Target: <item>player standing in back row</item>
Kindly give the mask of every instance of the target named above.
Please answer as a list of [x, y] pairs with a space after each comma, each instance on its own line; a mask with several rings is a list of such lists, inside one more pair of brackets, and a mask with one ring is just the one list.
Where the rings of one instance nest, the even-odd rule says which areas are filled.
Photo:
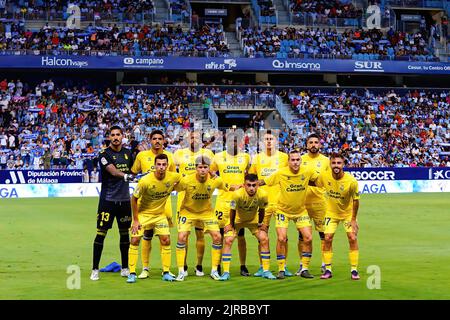
[[[314, 223], [315, 229], [319, 234], [321, 241], [322, 265], [322, 274], [325, 270], [325, 264], [323, 258], [324, 232], [324, 227], [323, 222], [326, 210], [325, 189], [316, 187], [308, 187], [305, 204], [309, 216]], [[320, 137], [314, 133], [307, 137], [306, 142], [307, 154], [302, 155], [302, 166], [310, 168], [320, 174], [329, 171], [329, 159], [320, 153], [321, 144]], [[301, 233], [299, 233], [298, 251], [300, 258], [302, 255], [303, 239]], [[296, 275], [301, 275], [302, 265], [301, 263]]]
[[128, 266], [128, 251], [130, 243], [128, 231], [131, 225], [132, 218], [131, 209], [129, 187], [129, 182], [134, 181], [135, 177], [130, 172], [133, 163], [133, 159], [130, 150], [122, 146], [123, 130], [117, 126], [112, 126], [110, 130], [110, 146], [108, 147], [99, 154], [101, 169], [102, 183], [97, 215], [97, 233], [93, 247], [93, 266], [90, 280], [99, 280], [99, 265], [103, 248], [104, 240], [109, 229], [111, 229], [115, 218], [116, 218], [120, 235], [120, 247], [122, 267], [121, 276], [127, 277], [129, 275]]
[[[252, 160], [251, 168], [249, 169], [249, 173], [256, 174], [260, 179], [264, 179], [268, 177], [276, 171], [288, 165], [288, 155], [285, 153], [278, 150], [278, 140], [274, 133], [270, 130], [267, 130], [263, 136], [263, 151], [259, 152]], [[262, 186], [261, 190], [265, 191], [268, 195], [268, 206], [265, 211], [264, 224], [269, 227], [272, 215], [276, 215], [277, 203], [280, 192], [280, 188], [277, 184], [273, 186]], [[260, 268], [253, 276], [261, 277], [263, 273], [262, 261], [260, 256]], [[287, 276], [292, 276], [293, 274], [289, 272], [286, 267], [285, 274]], [[257, 252], [261, 252], [261, 248], [259, 247]]]
[[[172, 153], [164, 150], [165, 139], [164, 134], [161, 130], [153, 130], [150, 134], [150, 143], [151, 147], [149, 150], [145, 150], [138, 153], [131, 170], [135, 174], [141, 173], [145, 174], [151, 172], [151, 173], [155, 172], [155, 159], [159, 154], [163, 154], [167, 155], [168, 159], [167, 171], [172, 172], [176, 172], [176, 167], [174, 162]], [[142, 273], [137, 277], [140, 279], [148, 278], [149, 274], [149, 258], [151, 250], [151, 241], [153, 237], [154, 231], [153, 229], [146, 229], [143, 234], [142, 240], [141, 256], [143, 268]], [[165, 211], [169, 224], [169, 228], [173, 226], [172, 220], [173, 216], [171, 201], [170, 196], [165, 205]]]
[[[250, 154], [243, 152], [239, 149], [238, 137], [236, 133], [229, 133], [227, 136], [226, 147], [226, 151], [218, 153], [214, 156], [213, 164], [211, 166], [211, 171], [218, 171], [226, 186], [229, 187], [233, 185], [235, 190], [239, 189], [240, 186], [243, 185], [245, 176], [250, 166]], [[233, 192], [221, 190], [218, 195], [215, 208], [215, 213], [218, 220], [222, 236], [223, 239], [225, 226], [229, 224], [230, 203], [232, 198]], [[246, 243], [244, 233], [244, 227], [238, 231], [238, 244], [239, 256], [241, 265], [240, 268], [242, 276], [251, 276], [245, 264], [246, 262]]]

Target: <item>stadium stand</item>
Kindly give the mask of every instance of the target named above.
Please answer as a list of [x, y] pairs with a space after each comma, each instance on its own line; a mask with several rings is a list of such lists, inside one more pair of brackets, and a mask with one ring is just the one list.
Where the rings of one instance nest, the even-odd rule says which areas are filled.
[[[125, 92], [120, 89], [117, 93], [108, 88], [100, 92], [77, 88], [60, 88], [51, 81], [44, 81], [32, 88], [20, 81], [3, 79], [0, 83], [1, 99], [0, 128], [0, 164], [2, 168], [12, 169], [25, 168], [94, 168], [98, 151], [104, 146], [106, 130], [111, 124], [118, 124], [125, 128], [126, 145], [144, 140], [147, 134], [154, 128], [164, 128], [169, 136], [169, 142], [175, 150], [178, 146], [178, 136], [182, 130], [191, 128], [195, 120], [189, 110], [191, 103], [202, 103], [208, 99], [210, 104], [216, 108], [259, 106], [272, 107], [275, 96], [273, 87], [232, 89], [215, 87], [169, 87], [165, 89], [144, 90], [132, 87]], [[327, 154], [339, 150], [349, 151], [350, 166], [358, 167], [371, 166], [438, 166], [448, 164], [450, 158], [440, 157], [442, 143], [450, 143], [450, 91], [420, 89], [408, 91], [404, 89], [359, 91], [348, 89], [325, 93], [316, 89], [296, 91], [285, 88], [277, 93], [284, 101], [290, 104], [300, 126], [295, 129], [280, 131], [280, 143], [285, 151], [295, 147], [304, 148], [304, 137], [310, 132], [318, 132], [322, 135], [324, 150]], [[264, 127], [263, 115], [256, 113], [250, 121], [249, 128], [260, 129]]]
[[7, 1], [7, 8], [8, 16], [15, 19], [38, 20], [43, 20], [52, 21], [62, 19], [66, 19], [70, 14], [66, 11], [71, 4], [76, 5], [80, 8], [81, 19], [100, 21], [105, 20], [128, 21], [141, 21], [145, 17], [149, 17], [155, 15], [155, 7], [153, 1], [149, 0], [140, 0], [136, 1], [128, 0], [115, 0], [95, 1], [79, 0], [75, 1], [61, 0], [20, 0], [16, 1]]
[[71, 30], [64, 27], [55, 28], [45, 25], [41, 30], [34, 32], [29, 30], [25, 30], [23, 25], [12, 22], [0, 23], [0, 54], [10, 54], [14, 55], [29, 54], [40, 55], [44, 54], [51, 55], [69, 54], [78, 55], [132, 55], [139, 56], [143, 55], [154, 56], [179, 55], [190, 56], [226, 56], [229, 50], [224, 37], [223, 29], [219, 26], [205, 25], [200, 28], [184, 31], [180, 25], [176, 26], [169, 24], [160, 26], [136, 25], [127, 25], [119, 29], [116, 25], [105, 27], [89, 27], [85, 30]]
[[293, 16], [293, 23], [296, 24], [308, 25], [351, 26], [360, 26], [361, 24], [362, 10], [353, 5], [352, 1], [348, 0], [290, 0], [289, 8]]
[[450, 100], [450, 92], [420, 89], [412, 90], [367, 90], [363, 93], [354, 90], [343, 90], [327, 93], [316, 91], [303, 90], [298, 93], [290, 89], [284, 91], [280, 94], [286, 102], [290, 103], [297, 116], [299, 123], [304, 125], [302, 130], [291, 132], [291, 138], [286, 140], [288, 144], [286, 148], [292, 147], [288, 141], [294, 141], [294, 145], [303, 145], [305, 132], [320, 132], [323, 138], [324, 152], [329, 153], [341, 150], [348, 151], [349, 157], [349, 165], [357, 167], [420, 166], [439, 166], [449, 162], [449, 157], [439, 157], [444, 150], [441, 144], [449, 142], [450, 134], [449, 112]]
[[430, 61], [440, 61], [437, 57], [433, 55], [433, 49], [430, 45], [430, 41], [425, 32], [418, 32], [412, 34], [390, 30], [385, 34], [376, 29], [365, 31], [361, 29], [348, 29], [341, 33], [334, 29], [319, 29], [309, 28], [305, 29], [290, 27], [282, 28], [273, 27], [264, 29], [258, 28], [240, 29], [239, 36], [243, 48], [243, 52], [246, 57], [306, 58], [321, 58], [326, 59], [339, 58], [361, 60], [407, 60]]

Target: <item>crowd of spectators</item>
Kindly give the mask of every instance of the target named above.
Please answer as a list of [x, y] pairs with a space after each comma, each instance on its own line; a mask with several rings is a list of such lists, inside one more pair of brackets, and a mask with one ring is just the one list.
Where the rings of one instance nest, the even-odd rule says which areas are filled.
[[[163, 128], [167, 134], [169, 151], [180, 147], [180, 133], [194, 127], [195, 119], [190, 111], [190, 105], [195, 104], [226, 108], [239, 106], [239, 95], [244, 102], [248, 99], [261, 103], [268, 97], [275, 98], [274, 87], [240, 88], [195, 85], [189, 86], [181, 85], [147, 88], [121, 86], [116, 92], [108, 88], [100, 90], [88, 90], [83, 87], [61, 87], [50, 79], [31, 86], [25, 81], [3, 79], [0, 83], [0, 168], [5, 169], [47, 169], [51, 168], [88, 169], [89, 174], [97, 164], [97, 153], [107, 145], [107, 129], [115, 123], [125, 129], [124, 145], [132, 147], [144, 141], [153, 128]], [[321, 134], [324, 154], [341, 150], [348, 152], [350, 167], [414, 166], [449, 166], [449, 157], [441, 157], [444, 153], [450, 151], [450, 92], [424, 89], [412, 90], [401, 89], [385, 91], [340, 89], [336, 91], [286, 88], [277, 93], [285, 103], [289, 103], [295, 115], [295, 127], [281, 131], [279, 138], [281, 149], [287, 151], [295, 147], [305, 149], [304, 140], [311, 131]], [[267, 127], [262, 112], [258, 112], [250, 119], [248, 129], [258, 130]], [[221, 151], [220, 139], [205, 139], [215, 151]], [[247, 136], [241, 142], [248, 151], [255, 152], [248, 142], [253, 137]]]
[[269, 28], [248, 28], [239, 30], [244, 56], [249, 57], [308, 58], [342, 58], [362, 60], [380, 60], [384, 59], [434, 61], [439, 59], [434, 54], [433, 48], [429, 46], [429, 41], [425, 32], [407, 33], [396, 31], [391, 29], [385, 34], [376, 29], [369, 30], [351, 29], [346, 30], [342, 33], [338, 33], [335, 29], [318, 29], [309, 28], [305, 29], [290, 27], [283, 28], [271, 27]]
[[22, 24], [10, 22], [0, 23], [0, 54], [49, 54], [56, 55], [61, 54], [84, 55], [138, 55], [158, 56], [173, 55], [196, 56], [226, 56], [229, 51], [225, 38], [222, 26], [205, 25], [198, 29], [191, 29], [185, 32], [180, 25], [166, 24], [162, 26], [142, 25], [126, 25], [121, 29], [116, 25], [109, 25], [105, 27], [98, 27], [90, 26], [85, 30], [71, 30], [64, 27], [51, 27], [46, 24], [40, 31], [25, 30]]
[[344, 21], [344, 25], [359, 25], [351, 22], [362, 17], [362, 9], [354, 6], [351, 0], [290, 0], [290, 4], [289, 8], [295, 17], [299, 18], [299, 23], [311, 25], [337, 25], [337, 19]]
[[73, 168], [82, 169], [87, 166], [90, 172], [95, 164], [98, 151], [106, 146], [107, 130], [112, 124], [117, 124], [125, 129], [125, 144], [129, 145], [134, 141], [141, 142], [153, 128], [165, 128], [169, 130], [176, 128], [189, 128], [193, 121], [189, 113], [188, 103], [192, 101], [185, 90], [174, 88], [144, 94], [141, 89], [115, 92], [108, 88], [101, 92], [89, 91], [84, 88], [59, 88], [53, 84], [52, 80], [44, 81], [32, 88], [18, 80], [14, 81], [5, 79], [0, 82], [0, 167], [5, 168], [41, 169], [56, 168]]
[[150, 15], [154, 13], [154, 4], [152, 0], [104, 0], [100, 1], [96, 0], [78, 0], [74, 1], [66, 0], [20, 0], [16, 1], [8, 1], [7, 7], [10, 18], [33, 20], [33, 19], [58, 20], [65, 20], [69, 15], [67, 8], [72, 4], [78, 6], [80, 9], [81, 18], [90, 20], [101, 21], [102, 19], [109, 20], [117, 20], [122, 21], [126, 20], [135, 21], [141, 21], [146, 15]]
[[348, 90], [341, 90], [327, 93], [318, 91], [289, 89], [284, 91], [280, 94], [285, 101], [291, 105], [297, 119], [297, 129], [283, 134], [285, 138], [282, 142], [286, 150], [296, 145], [304, 148], [304, 139], [309, 132], [317, 132], [321, 134], [324, 151], [328, 153], [343, 150], [348, 152], [349, 160], [349, 166], [358, 167], [446, 166], [450, 164], [449, 156], [450, 146], [450, 91], [437, 91], [421, 89], [400, 92], [392, 90], [383, 92], [367, 90], [363, 92]]
[[[116, 93], [108, 87], [104, 90], [89, 90], [84, 87], [61, 87], [49, 79], [32, 86], [18, 79], [2, 79], [0, 83], [0, 168], [5, 169], [41, 169], [58, 168], [83, 169], [87, 167], [90, 173], [97, 162], [98, 151], [106, 146], [108, 128], [113, 124], [117, 124], [124, 128], [125, 132], [124, 144], [128, 146], [144, 141], [153, 128], [163, 128], [168, 135], [171, 148], [177, 148], [180, 130], [193, 128], [195, 120], [189, 109], [191, 103], [206, 104], [210, 107], [222, 108], [231, 106], [238, 107], [274, 107], [274, 89], [264, 88], [239, 90], [231, 87], [226, 89], [215, 86], [185, 86], [177, 85], [145, 91], [141, 88], [121, 87]], [[261, 113], [254, 120], [254, 126], [264, 124]]]

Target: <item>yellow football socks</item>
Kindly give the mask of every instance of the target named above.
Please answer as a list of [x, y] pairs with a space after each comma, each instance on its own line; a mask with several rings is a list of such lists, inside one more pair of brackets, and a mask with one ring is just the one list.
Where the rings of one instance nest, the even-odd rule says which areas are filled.
[[135, 273], [136, 271], [136, 266], [138, 259], [138, 248], [140, 247], [130, 244], [128, 255], [129, 265], [129, 269], [130, 273]]
[[278, 267], [278, 271], [285, 271], [285, 256], [283, 255], [277, 255], [277, 261]]
[[349, 254], [349, 258], [351, 266], [351, 271], [356, 270], [357, 270], [358, 266], [359, 256], [359, 250], [350, 250]]
[[166, 246], [161, 245], [161, 258], [163, 270], [163, 272], [168, 272], [170, 271], [171, 261], [171, 246], [169, 245], [164, 245]]
[[323, 251], [323, 257], [326, 269], [331, 271], [331, 266], [332, 262], [333, 252], [331, 251]]
[[177, 265], [180, 273], [183, 272], [184, 272], [184, 265], [186, 253], [186, 244], [177, 243], [176, 250], [176, 255]]
[[213, 242], [212, 246], [212, 250], [211, 254], [212, 258], [212, 271], [216, 271], [221, 259], [222, 244], [214, 244]]
[[149, 267], [149, 259], [151, 248], [151, 240], [142, 239], [141, 252], [142, 265], [145, 270], [145, 268], [148, 269]]
[[230, 272], [230, 267], [232, 255], [231, 253], [225, 254], [227, 253], [223, 253], [222, 256], [222, 260], [223, 272]]
[[261, 252], [260, 257], [261, 255], [262, 265], [263, 271], [269, 271], [270, 267], [270, 252]]
[[302, 255], [301, 260], [302, 266], [302, 270], [308, 270], [312, 254], [309, 252], [303, 252]]

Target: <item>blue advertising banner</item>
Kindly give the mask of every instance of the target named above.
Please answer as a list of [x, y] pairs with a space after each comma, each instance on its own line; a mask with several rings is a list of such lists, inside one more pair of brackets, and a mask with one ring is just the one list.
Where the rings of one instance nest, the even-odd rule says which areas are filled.
[[[422, 168], [412, 168], [408, 167], [406, 168], [347, 168], [344, 170], [355, 176], [358, 181], [388, 181], [411, 180], [450, 180], [450, 167]], [[0, 184], [46, 184], [69, 183], [82, 183], [83, 170], [72, 170], [57, 169], [53, 170], [0, 170]]]
[[348, 168], [344, 170], [348, 172], [355, 176], [358, 181], [377, 181], [400, 180], [450, 180], [450, 167], [424, 168], [423, 167], [417, 168], [412, 168], [408, 167], [406, 168]]
[[83, 170], [73, 170], [55, 169], [53, 170], [0, 170], [0, 184], [43, 184], [68, 183], [81, 183], [82, 181]]
[[103, 69], [122, 70], [133, 69], [156, 70], [181, 70], [204, 71], [252, 71], [275, 72], [294, 72], [349, 73], [406, 74], [450, 74], [450, 63], [440, 62], [380, 61], [336, 60], [288, 59], [260, 58], [216, 58], [194, 57], [142, 57], [104, 56], [100, 57], [84, 56], [11, 56], [1, 56], [0, 63], [0, 68], [40, 68], [57, 69], [61, 68], [68, 69]]

